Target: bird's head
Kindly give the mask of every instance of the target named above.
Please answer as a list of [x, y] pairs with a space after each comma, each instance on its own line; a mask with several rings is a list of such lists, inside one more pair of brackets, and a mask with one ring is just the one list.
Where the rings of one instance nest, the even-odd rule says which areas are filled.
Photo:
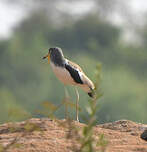
[[50, 57], [51, 59], [51, 60], [57, 58], [63, 58], [64, 56], [63, 57], [63, 53], [61, 49], [62, 48], [55, 47], [53, 48], [49, 48], [48, 52], [49, 53], [42, 58], [44, 59], [48, 58], [48, 63], [50, 63]]

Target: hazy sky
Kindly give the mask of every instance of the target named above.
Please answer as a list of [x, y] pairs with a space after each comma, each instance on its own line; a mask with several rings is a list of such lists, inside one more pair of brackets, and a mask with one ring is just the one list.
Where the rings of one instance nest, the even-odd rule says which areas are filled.
[[[10, 35], [13, 27], [24, 18], [25, 14], [23, 9], [12, 5], [9, 5], [0, 1], [0, 38], [6, 37]], [[144, 12], [147, 10], [147, 1], [145, 0], [131, 0], [129, 1], [132, 9], [137, 16], [138, 14], [138, 17]], [[79, 4], [75, 7], [74, 13], [81, 13], [81, 10], [86, 12], [87, 11], [93, 6], [85, 3], [83, 4], [85, 5], [77, 3]], [[65, 7], [69, 7], [69, 8], [71, 11], [70, 7], [65, 5]]]
[[9, 6], [4, 3], [3, 4], [0, 0], [0, 37], [7, 37], [11, 31], [12, 28], [23, 18], [24, 14], [23, 12], [25, 11], [23, 10], [18, 7], [10, 5]]

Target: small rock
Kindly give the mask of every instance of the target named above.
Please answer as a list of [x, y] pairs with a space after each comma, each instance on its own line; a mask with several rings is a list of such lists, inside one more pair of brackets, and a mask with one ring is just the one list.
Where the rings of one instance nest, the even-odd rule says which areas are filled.
[[146, 141], [147, 141], [147, 130], [145, 130], [141, 135], [140, 137], [142, 137], [140, 138]]

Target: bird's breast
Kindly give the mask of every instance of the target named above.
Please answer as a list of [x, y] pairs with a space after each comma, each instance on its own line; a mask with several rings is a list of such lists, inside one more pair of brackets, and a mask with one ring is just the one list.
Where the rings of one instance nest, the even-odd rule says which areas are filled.
[[54, 73], [59, 80], [66, 85], [70, 84], [71, 85], [75, 85], [75, 83], [70, 74], [64, 67], [60, 67], [55, 65], [52, 63], [51, 62], [51, 66]]

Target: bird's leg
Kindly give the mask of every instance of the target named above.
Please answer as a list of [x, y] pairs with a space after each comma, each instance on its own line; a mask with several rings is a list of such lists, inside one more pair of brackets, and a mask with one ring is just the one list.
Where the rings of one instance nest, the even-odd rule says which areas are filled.
[[65, 108], [65, 119], [68, 119], [68, 109], [67, 100], [69, 99], [69, 95], [66, 87], [64, 85], [65, 97], [65, 102], [64, 100]]
[[76, 119], [79, 123], [78, 113], [79, 107], [79, 103], [78, 105], [79, 101], [79, 93], [77, 88], [75, 86], [76, 96], [77, 94], [76, 105]]

